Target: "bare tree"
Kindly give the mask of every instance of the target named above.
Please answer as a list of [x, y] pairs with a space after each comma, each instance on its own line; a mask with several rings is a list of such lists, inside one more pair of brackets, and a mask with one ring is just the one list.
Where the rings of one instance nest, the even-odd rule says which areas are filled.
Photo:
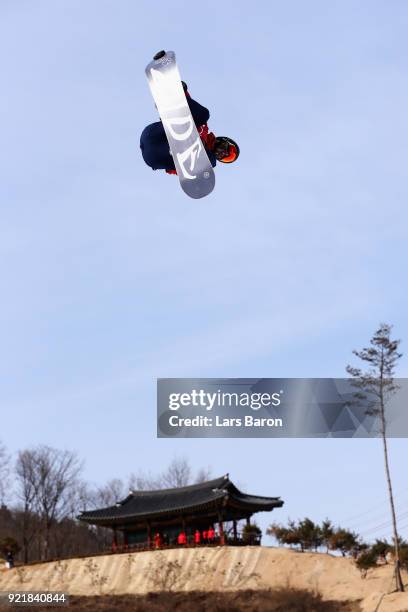
[[195, 483], [201, 483], [210, 480], [212, 475], [212, 471], [210, 467], [208, 466], [205, 468], [200, 468], [197, 473], [194, 479]]
[[74, 492], [72, 498], [72, 506], [71, 513], [73, 517], [77, 517], [78, 513], [95, 506], [95, 500], [97, 493], [93, 487], [87, 482], [79, 479], [73, 488]]
[[81, 470], [81, 466], [76, 454], [70, 451], [62, 451], [45, 446], [41, 446], [26, 450], [20, 453], [17, 465], [17, 473], [20, 483], [20, 494], [24, 502], [28, 515], [34, 511], [40, 519], [42, 528], [42, 547], [41, 556], [44, 560], [48, 557], [50, 542], [50, 532], [55, 522], [60, 521], [68, 516], [72, 507], [71, 501], [73, 490]]
[[34, 473], [35, 469], [32, 457], [31, 451], [21, 451], [18, 455], [15, 469], [17, 485], [17, 496], [20, 501], [21, 505], [19, 509], [19, 516], [21, 528], [24, 562], [28, 563], [29, 550], [35, 534], [37, 523], [35, 515], [35, 503], [36, 497], [35, 478]]
[[170, 463], [167, 469], [161, 474], [162, 488], [182, 487], [191, 483], [192, 477], [192, 470], [188, 460], [184, 457], [175, 457]]
[[129, 481], [129, 490], [151, 490], [178, 487], [186, 486], [190, 484], [203, 482], [211, 478], [211, 467], [199, 469], [194, 477], [193, 470], [187, 458], [175, 456], [172, 460], [167, 468], [161, 473], [157, 475], [153, 475], [150, 473], [139, 472], [130, 476]]
[[113, 505], [120, 501], [124, 499], [128, 493], [122, 480], [118, 478], [115, 478], [108, 481], [103, 487], [99, 487], [96, 491], [95, 495], [96, 499], [96, 504], [102, 506], [108, 506]]
[[395, 365], [402, 355], [398, 350], [400, 340], [391, 340], [390, 335], [392, 327], [386, 324], [380, 324], [370, 341], [370, 346], [359, 351], [355, 350], [353, 352], [356, 356], [368, 365], [368, 369], [364, 372], [359, 368], [347, 366], [346, 370], [354, 379], [353, 383], [360, 391], [355, 394], [358, 400], [364, 400], [367, 406], [366, 413], [379, 418], [381, 438], [382, 436], [385, 469], [393, 528], [395, 552], [395, 569], [396, 587], [398, 591], [404, 591], [400, 568], [401, 564], [399, 539], [388, 455], [387, 438], [386, 405], [390, 398], [398, 390], [398, 386], [394, 381]]
[[0, 504], [4, 503], [6, 498], [8, 495], [9, 484], [10, 466], [10, 457], [3, 443], [0, 440]]
[[129, 478], [129, 490], [153, 490], [162, 488], [162, 484], [160, 476], [154, 476], [150, 473], [140, 471], [137, 473], [132, 473]]

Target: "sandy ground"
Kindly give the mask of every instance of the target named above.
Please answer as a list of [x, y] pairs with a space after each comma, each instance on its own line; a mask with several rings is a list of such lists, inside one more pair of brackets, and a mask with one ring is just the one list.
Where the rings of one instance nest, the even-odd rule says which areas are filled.
[[[17, 568], [12, 570], [0, 569], [0, 591], [35, 590], [65, 591], [73, 595], [121, 594], [143, 593], [165, 589], [178, 590], [223, 590], [228, 589], [290, 587], [319, 591], [325, 600], [360, 601], [362, 612], [408, 612], [408, 593], [387, 595], [394, 587], [392, 578], [393, 570], [392, 566], [382, 566], [370, 571], [364, 580], [351, 560], [315, 553], [301, 553], [285, 549], [261, 547], [217, 547], [213, 548], [179, 549], [104, 556], [47, 563]], [[408, 575], [404, 574], [404, 582], [408, 585]]]

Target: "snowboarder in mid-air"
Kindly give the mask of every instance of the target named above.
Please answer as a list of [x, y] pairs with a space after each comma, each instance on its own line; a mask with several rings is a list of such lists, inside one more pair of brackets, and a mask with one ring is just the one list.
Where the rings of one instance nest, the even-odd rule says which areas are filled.
[[[190, 97], [186, 82], [180, 81], [185, 93], [181, 90], [179, 76], [176, 66], [174, 53], [162, 51], [155, 55], [154, 61], [150, 63], [146, 70], [154, 98], [161, 118], [166, 116], [162, 113], [168, 111], [166, 118], [166, 130], [163, 124], [162, 120], [148, 125], [141, 134], [140, 145], [143, 158], [146, 164], [154, 170], [164, 170], [169, 174], [183, 174], [179, 176], [183, 189], [186, 184], [194, 181], [187, 180], [197, 178], [194, 174], [194, 165], [199, 154], [199, 148], [203, 146], [207, 157], [208, 170], [215, 166], [217, 161], [228, 164], [236, 161], [239, 155], [239, 147], [231, 138], [222, 136], [216, 137], [209, 129], [207, 124], [210, 116], [209, 110]], [[197, 130], [195, 134], [198, 141], [202, 146], [191, 140], [185, 145], [179, 143], [190, 135], [194, 126]], [[202, 187], [196, 186], [197, 194], [185, 191], [192, 197], [201, 197], [208, 193], [201, 192]], [[174, 98], [173, 107], [168, 104], [168, 99], [173, 93], [177, 97], [177, 87], [180, 87], [179, 98]], [[178, 167], [178, 172], [173, 158], [177, 157]], [[204, 172], [203, 175], [208, 177], [211, 172]], [[189, 126], [188, 119], [195, 124]], [[171, 80], [177, 72], [176, 80]], [[185, 138], [181, 130], [185, 130]], [[166, 85], [168, 90], [163, 90]], [[194, 139], [194, 134], [189, 138]], [[155, 93], [154, 87], [158, 88]], [[187, 184], [187, 189], [191, 190]]]
[[[239, 154], [239, 147], [231, 138], [225, 137], [216, 137], [213, 133], [209, 131], [207, 124], [210, 116], [209, 110], [193, 99], [188, 92], [186, 83], [182, 82], [183, 86], [191, 113], [199, 134], [203, 143], [212, 166], [215, 167], [217, 160], [223, 163], [231, 163], [235, 161]], [[141, 136], [140, 145], [144, 162], [154, 170], [163, 169], [169, 174], [176, 174], [174, 161], [169, 148], [169, 144], [161, 121], [148, 125], [143, 131]]]

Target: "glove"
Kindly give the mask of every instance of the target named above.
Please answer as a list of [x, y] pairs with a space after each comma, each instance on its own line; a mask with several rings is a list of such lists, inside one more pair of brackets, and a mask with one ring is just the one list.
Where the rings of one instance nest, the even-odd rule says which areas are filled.
[[213, 133], [208, 131], [209, 129], [207, 124], [203, 124], [203, 125], [198, 127], [198, 132], [200, 137], [204, 144], [209, 150], [213, 150], [215, 142], [216, 137]]

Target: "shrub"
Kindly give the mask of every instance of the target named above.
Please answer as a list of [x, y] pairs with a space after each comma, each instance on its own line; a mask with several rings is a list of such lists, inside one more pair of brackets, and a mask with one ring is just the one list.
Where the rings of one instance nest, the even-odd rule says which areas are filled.
[[377, 564], [377, 559], [378, 557], [373, 547], [360, 554], [356, 561], [356, 565], [361, 572], [363, 578], [365, 578], [369, 569], [375, 567]]
[[299, 522], [297, 528], [296, 527], [297, 534], [302, 550], [308, 550], [313, 548], [316, 550], [321, 545], [322, 541], [321, 531], [319, 526], [314, 523], [311, 519], [307, 518]]
[[381, 540], [377, 539], [375, 543], [371, 548], [371, 549], [377, 556], [377, 558], [381, 558], [386, 564], [387, 562], [387, 554], [393, 550], [393, 547], [386, 541], [388, 540]]
[[246, 543], [258, 542], [259, 541], [262, 534], [262, 532], [258, 525], [254, 523], [250, 524], [246, 524], [243, 529], [242, 533], [243, 541]]
[[21, 549], [20, 545], [18, 543], [14, 538], [10, 537], [6, 537], [1, 540], [0, 541], [0, 552], [4, 555], [5, 555], [9, 552], [10, 552], [14, 555], [18, 554], [18, 553]]
[[346, 556], [346, 554], [352, 554], [356, 555], [359, 551], [361, 544], [358, 535], [353, 532], [349, 531], [345, 529], [339, 528], [333, 534], [330, 539], [329, 544], [329, 548], [332, 550], [338, 550], [341, 552], [342, 556]]

